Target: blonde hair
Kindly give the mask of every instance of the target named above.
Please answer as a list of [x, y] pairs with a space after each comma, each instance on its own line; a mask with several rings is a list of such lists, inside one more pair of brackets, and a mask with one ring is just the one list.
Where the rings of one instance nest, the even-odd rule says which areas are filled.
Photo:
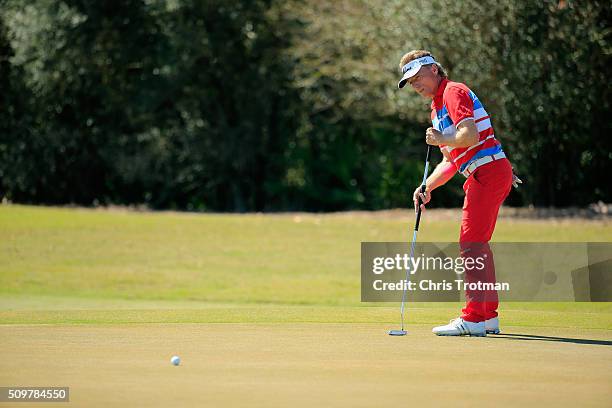
[[[405, 65], [411, 61], [425, 56], [430, 56], [433, 58], [431, 52], [424, 50], [412, 50], [404, 55], [400, 60], [399, 69], [401, 73], [401, 71], [404, 65]], [[440, 63], [436, 62], [436, 64], [438, 67], [438, 75], [443, 78], [447, 78], [448, 76], [445, 70]]]

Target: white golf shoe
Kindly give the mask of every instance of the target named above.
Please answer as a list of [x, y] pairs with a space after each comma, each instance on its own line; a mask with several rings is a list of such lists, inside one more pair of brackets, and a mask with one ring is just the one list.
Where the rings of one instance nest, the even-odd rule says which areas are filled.
[[493, 317], [495, 318], [487, 319], [485, 322], [485, 330], [487, 334], [500, 334], [499, 321], [498, 317]]
[[443, 326], [439, 326], [432, 329], [433, 333], [439, 336], [463, 336], [465, 335], [482, 337], [486, 336], [485, 325], [485, 321], [476, 323], [466, 321], [461, 318], [457, 318], [451, 321], [448, 325]]

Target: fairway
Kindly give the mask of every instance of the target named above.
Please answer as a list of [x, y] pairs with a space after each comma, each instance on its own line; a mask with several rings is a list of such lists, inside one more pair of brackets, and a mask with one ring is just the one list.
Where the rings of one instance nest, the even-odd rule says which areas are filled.
[[[500, 307], [503, 335], [483, 338], [444, 338], [431, 335], [431, 327], [456, 317], [461, 305], [452, 303], [410, 304], [407, 310], [408, 336], [399, 339], [385, 335], [387, 330], [398, 327], [399, 312], [396, 304], [364, 304], [359, 301], [359, 242], [407, 240], [413, 216], [409, 211], [376, 213], [229, 215], [0, 206], [0, 386], [70, 386], [71, 403], [56, 406], [236, 406], [277, 407], [410, 405], [415, 406], [475, 406], [608, 406], [612, 405], [612, 305], [608, 303], [505, 303]], [[612, 241], [612, 229], [608, 221], [566, 220], [531, 221], [501, 218], [494, 241]], [[456, 240], [459, 220], [428, 211], [424, 216], [420, 238], [424, 241]], [[181, 356], [182, 364], [175, 368], [169, 361], [172, 354]]]

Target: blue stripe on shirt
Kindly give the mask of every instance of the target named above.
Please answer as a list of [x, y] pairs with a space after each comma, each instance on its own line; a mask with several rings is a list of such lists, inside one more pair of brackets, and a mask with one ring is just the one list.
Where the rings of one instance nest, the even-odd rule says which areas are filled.
[[442, 122], [441, 126], [442, 130], [447, 128], [453, 125], [453, 123], [451, 119], [447, 116]]
[[487, 156], [494, 155], [501, 152], [502, 151], [501, 144], [500, 146], [499, 144], [492, 147], [482, 150], [479, 151], [470, 158], [470, 160], [465, 163], [460, 167], [459, 171], [462, 172], [473, 162], [483, 157]]

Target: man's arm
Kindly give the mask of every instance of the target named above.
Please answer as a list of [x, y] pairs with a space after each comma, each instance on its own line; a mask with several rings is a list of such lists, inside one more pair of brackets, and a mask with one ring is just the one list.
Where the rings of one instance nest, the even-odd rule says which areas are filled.
[[448, 153], [442, 148], [443, 159], [436, 167], [430, 176], [426, 179], [426, 187], [425, 194], [420, 193], [420, 186], [414, 191], [413, 198], [415, 208], [415, 212], [418, 208], [418, 204], [419, 198], [421, 203], [421, 209], [425, 211], [425, 205], [431, 200], [431, 191], [445, 184], [453, 177], [456, 172], [456, 167], [451, 161]]
[[432, 191], [437, 188], [447, 183], [456, 173], [456, 167], [451, 161], [449, 153], [446, 150], [442, 149], [443, 159], [436, 167], [430, 176], [426, 179], [426, 191]]
[[446, 145], [455, 148], [460, 148], [469, 147], [479, 142], [479, 134], [475, 123], [473, 119], [465, 119], [457, 127], [457, 132], [453, 135], [445, 135], [433, 128], [428, 128], [426, 132], [426, 143], [437, 146], [442, 145]]

